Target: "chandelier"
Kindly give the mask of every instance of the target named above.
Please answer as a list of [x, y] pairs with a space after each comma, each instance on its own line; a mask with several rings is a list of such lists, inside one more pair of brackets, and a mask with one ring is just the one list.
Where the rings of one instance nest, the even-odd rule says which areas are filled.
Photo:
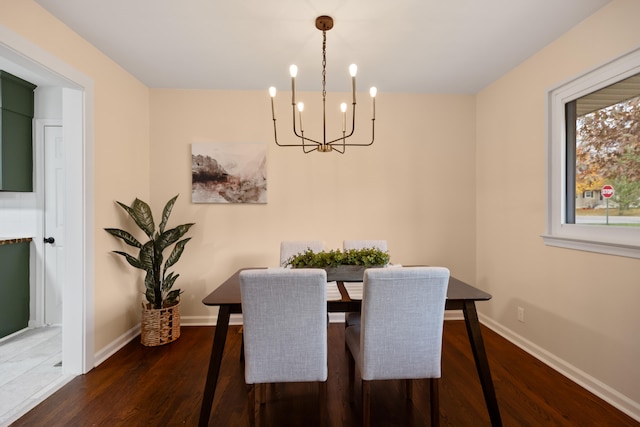
[[347, 146], [371, 146], [374, 141], [375, 119], [375, 98], [377, 90], [374, 86], [370, 90], [372, 101], [372, 124], [371, 141], [367, 143], [347, 143], [347, 139], [353, 135], [355, 130], [356, 106], [356, 87], [355, 78], [358, 67], [354, 64], [350, 65], [349, 70], [351, 77], [352, 104], [351, 113], [351, 125], [350, 130], [347, 134], [347, 103], [343, 102], [340, 106], [342, 117], [342, 126], [341, 135], [334, 139], [327, 140], [326, 119], [326, 32], [333, 28], [333, 19], [328, 16], [319, 16], [315, 22], [316, 28], [322, 31], [323, 38], [322, 51], [322, 119], [323, 129], [322, 140], [305, 137], [302, 119], [304, 107], [304, 102], [296, 102], [296, 78], [298, 70], [296, 64], [290, 67], [292, 99], [293, 127], [293, 133], [301, 141], [290, 144], [282, 144], [278, 142], [274, 102], [276, 87], [269, 87], [274, 133], [274, 138], [277, 145], [283, 147], [302, 147], [304, 154], [314, 151], [327, 152], [337, 151], [343, 155]]

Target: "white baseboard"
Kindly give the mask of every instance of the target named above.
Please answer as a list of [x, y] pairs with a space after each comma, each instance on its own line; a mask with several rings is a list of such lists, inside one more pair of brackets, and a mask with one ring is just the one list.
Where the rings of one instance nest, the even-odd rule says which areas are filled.
[[[216, 326], [217, 316], [181, 316], [181, 326]], [[232, 325], [242, 325], [242, 314], [231, 314], [229, 324]]]
[[141, 328], [140, 324], [138, 324], [132, 328], [113, 341], [108, 345], [99, 351], [94, 355], [94, 367], [98, 366], [134, 339], [140, 334]]
[[640, 421], [640, 403], [632, 400], [626, 396], [576, 367], [535, 344], [490, 318], [479, 313], [478, 315], [481, 323], [542, 362], [626, 414], [637, 421]]
[[464, 316], [462, 310], [447, 310], [449, 311], [445, 311], [444, 318], [445, 322], [447, 320], [464, 320]]

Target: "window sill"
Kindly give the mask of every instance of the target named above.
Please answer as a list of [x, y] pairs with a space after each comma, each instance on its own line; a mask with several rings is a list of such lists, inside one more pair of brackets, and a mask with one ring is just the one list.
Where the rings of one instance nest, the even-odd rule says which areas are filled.
[[619, 243], [596, 241], [570, 237], [565, 237], [550, 235], [542, 235], [545, 245], [570, 249], [579, 250], [604, 254], [634, 258], [640, 258], [640, 246]]

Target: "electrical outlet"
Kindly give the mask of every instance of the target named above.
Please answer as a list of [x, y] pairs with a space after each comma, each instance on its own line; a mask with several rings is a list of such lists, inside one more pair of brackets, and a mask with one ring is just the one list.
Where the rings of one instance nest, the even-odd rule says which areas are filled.
[[524, 317], [525, 313], [525, 309], [522, 307], [518, 307], [517, 310], [517, 320], [523, 323], [525, 322], [525, 318]]

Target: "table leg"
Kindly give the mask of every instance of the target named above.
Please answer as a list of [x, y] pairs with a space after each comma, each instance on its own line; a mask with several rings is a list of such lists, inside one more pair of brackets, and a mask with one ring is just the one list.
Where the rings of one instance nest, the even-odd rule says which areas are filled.
[[463, 312], [466, 326], [477, 370], [483, 391], [492, 426], [497, 427], [502, 426], [502, 422], [496, 397], [487, 356], [481, 332], [480, 326], [474, 301], [465, 301], [463, 307]]
[[207, 426], [209, 422], [215, 391], [220, 370], [227, 335], [230, 316], [230, 307], [225, 305], [220, 306], [218, 315], [208, 371], [198, 425], [201, 427]]

